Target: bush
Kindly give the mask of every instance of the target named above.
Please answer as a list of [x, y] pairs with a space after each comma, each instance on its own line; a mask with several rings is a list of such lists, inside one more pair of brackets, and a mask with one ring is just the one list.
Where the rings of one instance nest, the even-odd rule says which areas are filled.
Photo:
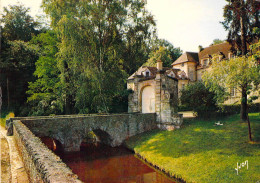
[[217, 102], [215, 93], [210, 91], [209, 90], [202, 82], [194, 82], [196, 83], [189, 84], [181, 91], [181, 95], [180, 100], [182, 105], [181, 108], [191, 109], [197, 113], [199, 117], [209, 117], [214, 113], [217, 111]]
[[[239, 114], [240, 112], [241, 105], [240, 104], [226, 105], [222, 105], [224, 104], [218, 106], [220, 107], [219, 112], [223, 114], [224, 115], [228, 115]], [[251, 104], [248, 104], [248, 112], [251, 113], [260, 112], [260, 103], [255, 103]]]

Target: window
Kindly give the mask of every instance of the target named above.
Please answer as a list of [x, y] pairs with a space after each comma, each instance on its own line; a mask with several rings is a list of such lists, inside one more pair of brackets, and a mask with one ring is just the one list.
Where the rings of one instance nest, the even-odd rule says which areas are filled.
[[194, 72], [192, 71], [190, 71], [190, 78], [193, 82], [194, 78]]
[[230, 91], [230, 93], [231, 97], [235, 97], [236, 93], [235, 88], [231, 88]]
[[167, 75], [170, 77], [174, 78], [175, 76], [175, 75], [172, 71]]
[[203, 66], [207, 66], [208, 64], [208, 59], [204, 59], [206, 60], [203, 60]]
[[182, 63], [181, 66], [184, 67], [184, 63]]
[[201, 75], [203, 74], [199, 73], [198, 72], [198, 76], [197, 76], [199, 81], [203, 80], [202, 79]]
[[185, 84], [182, 84], [182, 89], [184, 89], [185, 88]]
[[236, 57], [235, 56], [234, 54], [230, 53], [229, 54], [229, 59]]
[[146, 78], [147, 77], [149, 77], [149, 72], [147, 70], [145, 73]]

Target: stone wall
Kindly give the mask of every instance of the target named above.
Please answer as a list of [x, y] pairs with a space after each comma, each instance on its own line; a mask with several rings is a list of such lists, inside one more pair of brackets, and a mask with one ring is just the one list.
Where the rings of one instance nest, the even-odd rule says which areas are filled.
[[11, 118], [7, 124], [8, 128], [12, 128], [12, 121], [19, 119], [21, 120], [23, 124], [27, 126], [33, 134], [39, 137], [49, 137], [53, 139], [57, 140], [62, 144], [65, 151], [79, 151], [81, 143], [87, 136], [90, 131], [98, 130], [104, 132], [110, 140], [108, 145], [112, 146], [112, 147], [121, 145], [124, 141], [126, 139], [137, 134], [157, 128], [156, 117], [155, 113], [144, 114], [138, 113], [133, 113], [131, 114], [103, 115], [93, 116], [66, 116], [44, 117], [18, 118]]
[[13, 124], [13, 134], [24, 163], [25, 164], [25, 168], [29, 176], [31, 183], [41, 183], [45, 182], [54, 183], [60, 182], [65, 183], [78, 183], [82, 182], [78, 179], [77, 175], [73, 174], [71, 170], [63, 163], [61, 159], [57, 156], [42, 143], [40, 139], [33, 134], [21, 121], [17, 120], [12, 122]]

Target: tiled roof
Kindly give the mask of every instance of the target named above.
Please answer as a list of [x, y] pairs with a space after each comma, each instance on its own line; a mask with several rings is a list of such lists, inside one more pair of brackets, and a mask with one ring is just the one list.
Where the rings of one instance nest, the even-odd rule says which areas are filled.
[[147, 69], [149, 69], [150, 73], [151, 71], [151, 76], [149, 77], [155, 77], [156, 75], [157, 69], [158, 68], [154, 67], [141, 66], [138, 70], [129, 77], [128, 80], [134, 79], [135, 76], [143, 76], [142, 73], [143, 72]]
[[221, 54], [225, 56], [225, 58], [228, 58], [228, 53], [229, 53], [231, 49], [231, 45], [227, 42], [223, 42], [225, 43], [216, 44], [218, 45], [213, 45], [203, 49], [198, 55], [200, 60], [204, 58], [209, 58], [209, 57], [214, 55], [215, 54], [219, 54], [217, 55]]
[[[151, 67], [143, 66], [141, 67], [127, 79], [130, 80], [131, 80], [135, 78], [136, 77], [142, 78], [145, 79], [152, 79], [156, 77], [156, 74], [158, 70], [156, 67]], [[175, 75], [175, 78], [173, 79], [182, 79], [180, 78], [179, 77], [181, 70], [179, 69], [170, 68], [166, 67], [163, 67], [163, 71], [168, 75], [171, 71], [173, 71]], [[149, 77], [143, 75], [142, 73], [147, 70], [148, 68], [151, 74]]]
[[199, 61], [198, 57], [198, 53], [194, 52], [186, 52], [180, 56], [176, 61], [171, 64], [174, 65], [180, 64], [186, 62], [197, 62]]

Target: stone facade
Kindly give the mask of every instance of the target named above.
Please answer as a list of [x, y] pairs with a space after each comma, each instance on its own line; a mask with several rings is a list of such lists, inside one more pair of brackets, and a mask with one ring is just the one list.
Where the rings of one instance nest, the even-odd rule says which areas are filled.
[[162, 62], [158, 61], [157, 67], [142, 67], [136, 72], [128, 78], [127, 85], [127, 89], [133, 91], [129, 96], [128, 107], [128, 112], [131, 113], [135, 112], [146, 113], [156, 113], [156, 117], [157, 123], [159, 128], [164, 129], [168, 129], [179, 128], [182, 122], [182, 116], [177, 114], [178, 94], [178, 80], [173, 76], [176, 76], [176, 71], [169, 68], [162, 68]]

